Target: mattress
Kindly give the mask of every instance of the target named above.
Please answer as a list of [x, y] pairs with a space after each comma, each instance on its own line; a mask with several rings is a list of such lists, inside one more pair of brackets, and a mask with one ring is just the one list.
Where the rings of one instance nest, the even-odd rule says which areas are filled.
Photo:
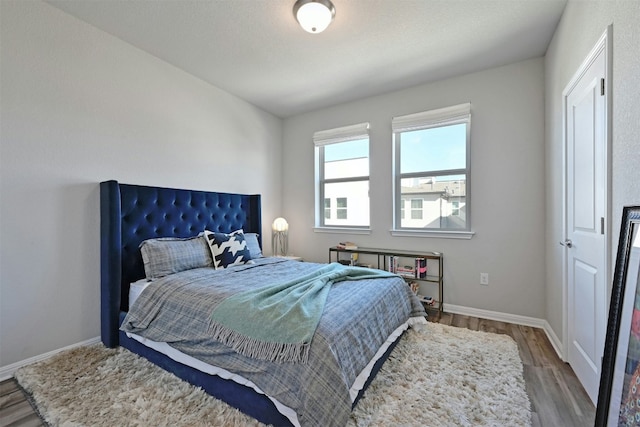
[[[132, 333], [126, 333], [128, 337], [134, 339], [142, 344], [159, 352], [178, 362], [210, 375], [216, 375], [224, 379], [233, 381], [237, 383], [251, 388], [258, 393], [266, 396], [272, 401], [279, 412], [290, 420], [293, 426], [299, 427], [300, 425], [295, 411], [264, 392], [250, 380], [240, 375], [232, 373], [225, 369], [203, 362], [172, 347], [165, 342], [157, 342]], [[424, 317], [413, 317], [394, 330], [375, 355], [358, 376], [349, 390], [351, 400], [353, 403], [370, 376], [375, 364], [386, 352], [393, 343], [411, 326], [428, 323]], [[145, 280], [131, 284], [137, 288], [134, 292], [136, 299], [149, 283]], [[135, 298], [129, 302], [134, 303]]]

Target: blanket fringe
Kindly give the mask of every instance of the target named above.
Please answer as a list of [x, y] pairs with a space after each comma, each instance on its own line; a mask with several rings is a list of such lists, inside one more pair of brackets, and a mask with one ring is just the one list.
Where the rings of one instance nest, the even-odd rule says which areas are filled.
[[308, 363], [310, 348], [310, 343], [289, 343], [267, 342], [248, 337], [223, 325], [212, 321], [209, 326], [209, 330], [213, 338], [225, 345], [232, 348], [237, 352], [245, 356], [257, 359], [281, 363]]

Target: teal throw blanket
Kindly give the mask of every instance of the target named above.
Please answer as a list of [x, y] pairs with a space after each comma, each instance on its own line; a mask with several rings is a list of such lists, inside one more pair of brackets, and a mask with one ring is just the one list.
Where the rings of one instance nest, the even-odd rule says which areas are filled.
[[344, 266], [336, 262], [322, 267], [314, 272], [277, 285], [271, 285], [239, 293], [225, 299], [212, 312], [210, 329], [215, 339], [232, 348], [239, 353], [249, 357], [278, 362], [307, 362], [312, 339], [323, 312], [326, 301], [332, 284], [341, 281], [397, 277], [397, 275], [381, 270]]

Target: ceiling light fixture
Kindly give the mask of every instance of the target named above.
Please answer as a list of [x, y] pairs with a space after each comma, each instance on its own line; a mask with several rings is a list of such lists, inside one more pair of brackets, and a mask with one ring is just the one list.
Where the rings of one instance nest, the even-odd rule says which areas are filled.
[[310, 33], [319, 33], [325, 30], [332, 21], [335, 15], [335, 8], [330, 0], [297, 0], [294, 5], [293, 12], [296, 19], [303, 29]]

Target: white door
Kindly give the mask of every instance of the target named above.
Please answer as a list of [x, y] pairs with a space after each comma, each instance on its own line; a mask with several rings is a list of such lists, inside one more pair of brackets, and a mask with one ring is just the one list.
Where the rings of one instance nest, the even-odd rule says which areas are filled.
[[596, 47], [565, 91], [565, 147], [566, 151], [565, 178], [566, 212], [565, 225], [566, 237], [561, 242], [566, 248], [565, 266], [567, 293], [567, 321], [568, 361], [594, 403], [597, 399], [607, 320], [607, 243], [606, 239], [608, 214], [607, 191], [608, 174], [607, 161], [607, 97], [605, 93], [607, 64], [606, 36], [600, 47]]

